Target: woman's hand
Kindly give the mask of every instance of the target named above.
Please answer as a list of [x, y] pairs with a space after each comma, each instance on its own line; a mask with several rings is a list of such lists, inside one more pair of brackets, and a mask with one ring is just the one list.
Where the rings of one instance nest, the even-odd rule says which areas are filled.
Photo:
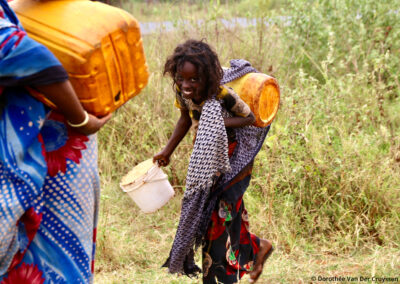
[[81, 127], [76, 127], [78, 128], [73, 127], [74, 130], [83, 134], [88, 135], [96, 133], [103, 125], [109, 121], [112, 116], [112, 114], [108, 114], [107, 116], [100, 118], [97, 117], [93, 115], [89, 114], [89, 120], [87, 124]]
[[167, 166], [169, 164], [170, 160], [170, 154], [164, 149], [158, 153], [155, 156], [154, 154], [153, 161], [154, 163], [157, 162], [159, 166]]

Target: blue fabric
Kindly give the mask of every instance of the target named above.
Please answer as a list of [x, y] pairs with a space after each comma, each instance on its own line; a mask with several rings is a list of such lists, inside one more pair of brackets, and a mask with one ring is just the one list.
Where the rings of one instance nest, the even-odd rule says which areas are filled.
[[[0, 41], [4, 41], [7, 36], [8, 38], [7, 43], [1, 48], [0, 57], [1, 61], [0, 63], [1, 77], [9, 77], [13, 79], [20, 79], [27, 77], [54, 66], [60, 65], [59, 61], [42, 45], [27, 37], [25, 32], [11, 28], [0, 29]], [[29, 58], [29, 64], [25, 61]]]
[[[0, 86], [8, 86], [23, 81], [25, 85], [35, 85], [39, 80], [41, 84], [51, 83], [58, 80], [61, 81], [68, 78], [67, 74], [62, 68], [60, 63], [57, 59], [47, 48], [28, 37], [18, 21], [15, 15], [5, 0], [0, 0]], [[54, 68], [61, 70], [54, 73]], [[46, 70], [52, 70], [52, 72], [43, 72]]]
[[0, 29], [5, 26], [14, 25], [22, 29], [22, 26], [21, 26], [19, 21], [15, 14], [8, 5], [7, 1], [5, 0], [0, 0]]
[[0, 0], [0, 282], [11, 283], [89, 283], [93, 281], [93, 267], [99, 194], [99, 181], [97, 165], [97, 147], [96, 136], [86, 136], [75, 132], [67, 125], [63, 116], [50, 110], [30, 95], [26, 87], [65, 81], [67, 76], [60, 63], [47, 48], [29, 38], [5, 0]]

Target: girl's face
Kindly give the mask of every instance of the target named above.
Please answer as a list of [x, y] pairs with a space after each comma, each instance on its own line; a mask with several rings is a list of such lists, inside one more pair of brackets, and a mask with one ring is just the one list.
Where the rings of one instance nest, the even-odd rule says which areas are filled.
[[176, 75], [175, 81], [180, 90], [183, 97], [187, 99], [194, 99], [198, 103], [202, 102], [204, 99], [202, 94], [204, 90], [203, 85], [201, 82], [201, 79], [198, 73], [196, 66], [191, 63], [187, 61], [178, 68]]

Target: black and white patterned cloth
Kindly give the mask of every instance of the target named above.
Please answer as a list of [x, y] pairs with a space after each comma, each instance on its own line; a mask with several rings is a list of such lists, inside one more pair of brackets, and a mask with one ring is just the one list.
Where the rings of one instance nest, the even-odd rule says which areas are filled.
[[245, 74], [255, 72], [253, 73], [258, 73], [258, 72], [255, 68], [251, 66], [250, 62], [247, 61], [243, 59], [233, 59], [231, 60], [230, 61], [230, 68], [225, 69], [224, 71], [223, 78], [221, 81], [221, 85], [228, 83], [232, 81], [245, 75]]
[[[231, 158], [228, 158], [228, 141], [223, 116], [229, 115], [221, 108], [221, 102], [211, 99], [206, 101], [203, 107], [193, 151], [190, 158], [186, 182], [186, 189], [182, 203], [181, 216], [171, 251], [169, 257], [163, 267], [168, 267], [170, 273], [180, 273], [192, 277], [201, 271], [194, 261], [194, 250], [200, 246], [211, 216], [212, 211], [219, 195], [210, 193], [211, 187], [222, 188], [232, 180], [246, 166], [252, 161], [260, 149], [269, 129], [250, 126], [235, 129], [236, 137], [238, 143]], [[258, 72], [246, 60], [236, 59], [230, 61], [231, 68], [225, 70], [221, 85], [230, 82], [250, 72]]]
[[220, 102], [214, 99], [210, 99], [205, 102], [201, 116], [193, 151], [191, 155], [188, 170], [186, 181], [186, 189], [182, 203], [181, 214], [180, 220], [170, 256], [167, 262], [164, 266], [168, 266], [170, 273], [184, 273], [188, 275], [194, 274], [200, 270], [194, 263], [193, 257], [194, 253], [193, 247], [198, 229], [203, 219], [203, 214], [210, 189], [216, 180], [217, 173], [223, 174], [231, 171], [228, 155], [228, 139], [221, 111], [222, 109]]
[[228, 140], [223, 118], [222, 115], [222, 108], [220, 102], [215, 99], [210, 99], [205, 102], [200, 119], [196, 138], [190, 160], [186, 180], [186, 185], [185, 198], [189, 198], [195, 190], [209, 190], [213, 183], [217, 173], [223, 174], [231, 171], [228, 155]]

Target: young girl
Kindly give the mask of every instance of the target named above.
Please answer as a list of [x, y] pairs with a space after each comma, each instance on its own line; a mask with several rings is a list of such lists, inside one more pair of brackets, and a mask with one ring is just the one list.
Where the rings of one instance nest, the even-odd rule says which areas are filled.
[[162, 166], [167, 166], [170, 161], [170, 156], [192, 126], [196, 134], [194, 148], [189, 165], [186, 183], [186, 189], [182, 204], [181, 217], [169, 258], [164, 265], [172, 273], [181, 273], [191, 276], [196, 275], [200, 270], [193, 261], [194, 247], [203, 246], [203, 283], [235, 283], [246, 273], [250, 273], [250, 281], [255, 282], [261, 274], [264, 262], [272, 251], [271, 242], [259, 238], [249, 232], [247, 213], [242, 198], [250, 180], [253, 159], [260, 148], [269, 128], [264, 129], [251, 126], [254, 122], [255, 118], [249, 107], [233, 90], [222, 85], [224, 73], [216, 53], [203, 41], [189, 40], [177, 47], [165, 63], [164, 74], [169, 74], [173, 79], [173, 85], [176, 91], [175, 105], [179, 108], [181, 115], [173, 133], [164, 149], [152, 158]]

